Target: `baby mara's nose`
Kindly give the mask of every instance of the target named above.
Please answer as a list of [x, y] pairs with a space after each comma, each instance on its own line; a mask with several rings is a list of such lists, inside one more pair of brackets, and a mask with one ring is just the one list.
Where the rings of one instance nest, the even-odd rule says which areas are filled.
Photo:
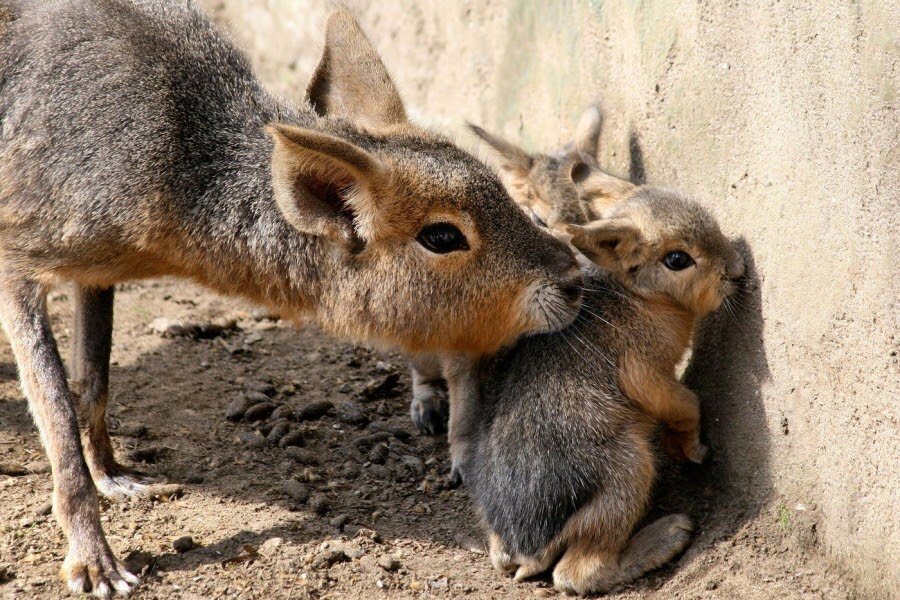
[[576, 307], [581, 303], [583, 292], [583, 277], [581, 272], [573, 260], [573, 267], [568, 270], [559, 283], [559, 288], [564, 300], [571, 306]]
[[735, 252], [729, 261], [726, 267], [726, 276], [728, 279], [733, 281], [738, 280], [744, 277], [746, 271], [744, 258], [739, 253]]

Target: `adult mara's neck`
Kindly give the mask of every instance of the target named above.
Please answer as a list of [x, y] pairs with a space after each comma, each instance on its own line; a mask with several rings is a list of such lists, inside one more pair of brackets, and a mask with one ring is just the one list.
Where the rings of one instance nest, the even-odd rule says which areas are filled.
[[180, 158], [181, 181], [175, 190], [182, 224], [180, 245], [185, 249], [186, 275], [223, 294], [241, 296], [279, 311], [287, 317], [310, 311], [318, 301], [324, 284], [334, 273], [334, 254], [324, 241], [296, 230], [283, 217], [274, 199], [270, 167], [273, 143], [263, 128], [274, 121], [316, 128], [320, 120], [308, 109], [297, 109], [262, 94], [227, 106], [228, 117], [205, 130], [202, 137], [192, 140]]

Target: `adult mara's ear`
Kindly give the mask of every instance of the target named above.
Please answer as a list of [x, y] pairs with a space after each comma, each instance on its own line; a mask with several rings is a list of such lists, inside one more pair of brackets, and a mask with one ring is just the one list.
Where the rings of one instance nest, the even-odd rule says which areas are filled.
[[373, 193], [387, 178], [387, 168], [374, 156], [362, 148], [344, 140], [319, 132], [282, 124], [273, 124], [266, 129], [275, 141], [271, 165], [275, 200], [284, 218], [300, 232], [323, 237], [349, 249], [354, 249], [369, 238], [375, 209], [372, 201]]
[[630, 219], [624, 218], [594, 220], [584, 226], [570, 225], [565, 229], [571, 237], [571, 244], [593, 262], [610, 271], [617, 273], [624, 273], [638, 259], [643, 241], [639, 230]]
[[578, 191], [579, 199], [592, 218], [597, 219], [601, 218], [605, 209], [631, 196], [639, 187], [625, 180], [617, 178], [604, 172], [594, 164], [575, 158], [571, 164], [569, 173], [572, 181]]
[[338, 116], [363, 126], [382, 128], [407, 122], [407, 116], [399, 94], [378, 54], [363, 32], [355, 18], [346, 9], [339, 9], [331, 13], [327, 22], [323, 54], [307, 89], [307, 97], [316, 112], [320, 115]]
[[476, 125], [469, 123], [468, 125], [472, 132], [485, 142], [499, 161], [500, 167], [511, 175], [520, 179], [528, 176], [534, 164], [534, 158], [519, 147], [498, 136], [490, 133]]

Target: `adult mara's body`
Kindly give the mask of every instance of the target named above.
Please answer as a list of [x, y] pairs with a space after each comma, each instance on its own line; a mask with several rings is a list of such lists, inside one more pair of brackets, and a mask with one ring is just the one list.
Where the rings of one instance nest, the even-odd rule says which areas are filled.
[[[338, 11], [329, 22], [325, 52], [310, 89], [313, 106], [290, 106], [263, 90], [242, 55], [191, 5], [145, 0], [65, 0], [41, 2], [0, 0], [0, 307], [0, 318], [12, 344], [23, 387], [51, 462], [54, 482], [54, 509], [70, 544], [62, 572], [72, 591], [91, 591], [100, 597], [129, 592], [138, 581], [114, 558], [99, 523], [96, 491], [111, 495], [135, 492], [140, 482], [115, 462], [104, 424], [112, 325], [113, 285], [125, 280], [166, 275], [190, 277], [222, 293], [245, 296], [287, 314], [314, 316], [328, 331], [348, 338], [396, 344], [408, 350], [491, 351], [525, 333], [563, 327], [578, 309], [580, 276], [568, 249], [530, 224], [488, 169], [444, 139], [408, 124], [401, 99], [373, 48], [348, 13]], [[76, 319], [70, 389], [47, 316], [44, 296], [49, 285], [67, 280], [75, 283]]]

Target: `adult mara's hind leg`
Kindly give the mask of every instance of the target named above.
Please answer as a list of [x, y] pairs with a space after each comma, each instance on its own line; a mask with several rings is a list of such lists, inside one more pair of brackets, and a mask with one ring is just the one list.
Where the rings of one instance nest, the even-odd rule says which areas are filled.
[[41, 284], [13, 270], [7, 264], [0, 266], [0, 319], [10, 341], [18, 366], [21, 384], [50, 462], [53, 480], [53, 509], [68, 541], [68, 551], [62, 567], [62, 575], [72, 592], [90, 592], [100, 597], [108, 597], [117, 592], [127, 595], [139, 580], [114, 558], [100, 525], [98, 501], [95, 488], [83, 454], [73, 397], [67, 384], [66, 375], [51, 329], [46, 309], [46, 289]]
[[105, 416], [108, 397], [109, 367], [112, 340], [114, 288], [92, 288], [75, 285], [75, 318], [71, 370], [71, 386], [77, 397], [77, 409], [85, 458], [98, 491], [106, 497], [121, 497], [138, 494], [149, 480], [117, 463], [107, 430]]

